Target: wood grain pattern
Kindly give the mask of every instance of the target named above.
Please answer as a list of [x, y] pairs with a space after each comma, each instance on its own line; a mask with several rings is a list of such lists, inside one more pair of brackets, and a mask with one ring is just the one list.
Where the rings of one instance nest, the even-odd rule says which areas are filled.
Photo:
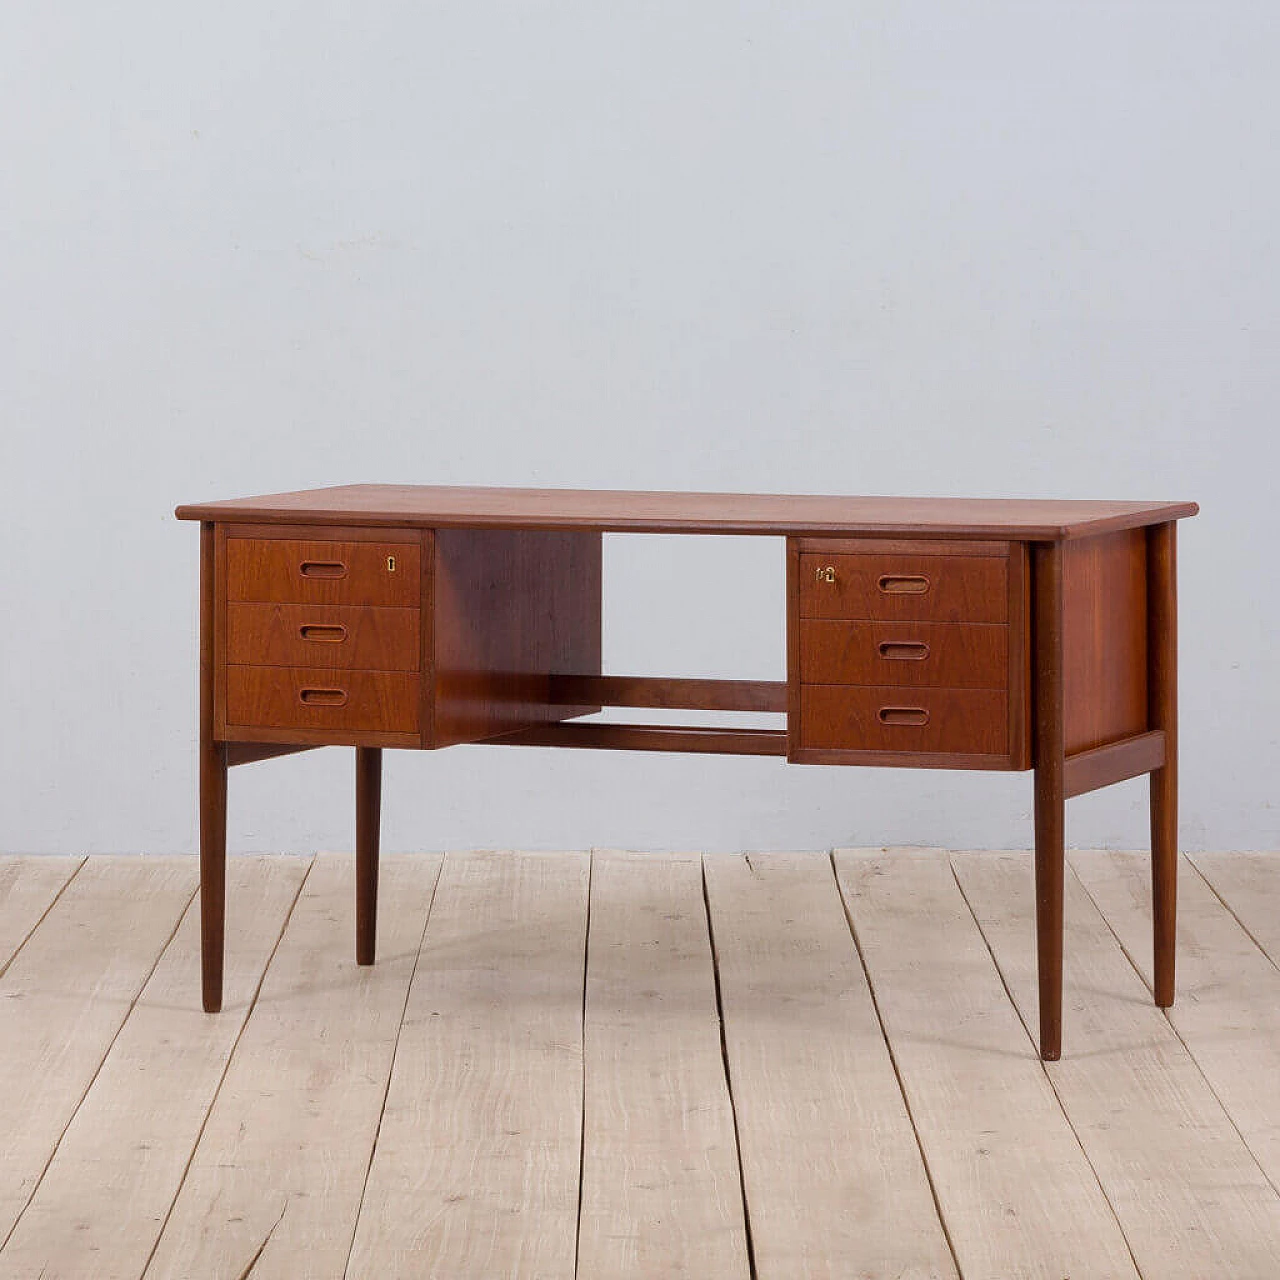
[[704, 868], [757, 1280], [843, 1280], [850, 1277], [914, 1280], [957, 1276], [862, 968], [852, 942], [827, 857], [808, 854], [704, 857]]
[[977, 499], [612, 491], [396, 485], [349, 485], [178, 507], [177, 518], [233, 522], [349, 524], [393, 526], [552, 529], [582, 528], [617, 531], [918, 536], [972, 539], [1056, 540], [1190, 517], [1198, 511], [1196, 504], [1005, 499]]
[[305, 541], [287, 537], [255, 539], [229, 538], [226, 544], [226, 588], [228, 601], [416, 607], [420, 604], [420, 546], [415, 534], [414, 541], [373, 543], [362, 540]]
[[[951, 557], [936, 555], [852, 555], [806, 552], [798, 557], [799, 608], [802, 618], [869, 619], [873, 620], [996, 623], [1008, 622], [1008, 557]], [[897, 590], [904, 586], [924, 589]]]
[[803, 682], [810, 684], [901, 685], [932, 687], [1003, 689], [1009, 688], [1009, 627], [1003, 625], [917, 622], [899, 623], [805, 619], [800, 622], [800, 671]]
[[29, 858], [8, 856], [0, 858], [0, 976], [5, 971], [14, 956], [85, 861], [81, 856]]
[[733, 1118], [722, 1057], [714, 975], [704, 903], [700, 860], [697, 856], [596, 853], [593, 862], [585, 1028], [585, 1105], [578, 1273], [596, 1280], [628, 1280], [632, 1277], [747, 1280], [749, 1265]]
[[1086, 750], [1147, 731], [1148, 724], [1146, 539], [1141, 530], [1076, 541], [1064, 550], [1063, 575], [1064, 609], [1065, 749], [1070, 753]]
[[0, 1126], [5, 1154], [0, 1164], [0, 1244], [6, 1239], [34, 1193], [50, 1159], [165, 946], [196, 891], [196, 868], [192, 858], [90, 858], [12, 961], [0, 981]]
[[[1210, 882], [1190, 870], [1180, 878], [1179, 956], [1182, 997], [1166, 1015], [1273, 1186], [1280, 1187], [1280, 1138], [1276, 1083], [1280, 1076], [1280, 973], [1269, 954], [1243, 928], [1228, 906], [1243, 910], [1246, 927], [1262, 925], [1264, 931], [1256, 937], [1266, 945], [1274, 945], [1274, 928], [1266, 923], [1269, 916], [1280, 911], [1280, 876], [1275, 875], [1276, 855], [1252, 858], [1239, 854], [1216, 856], [1199, 854], [1194, 861]], [[1153, 984], [1151, 867], [1146, 854], [1081, 852], [1072, 855], [1070, 863], [1148, 987]], [[1248, 901], [1237, 889], [1249, 884]]]
[[964, 1277], [1069, 1277], [1073, 1280], [1136, 1280], [1137, 1273], [1121, 1231], [1006, 994], [995, 965], [945, 859], [932, 851], [838, 851], [835, 858], [839, 881], [959, 1265]]
[[151, 1280], [221, 1277], [236, 1280], [252, 1271], [252, 1280], [297, 1280], [297, 1276], [340, 1277], [346, 1264], [411, 978], [440, 861], [436, 856], [385, 858], [381, 869], [386, 898], [381, 923], [383, 959], [376, 967], [357, 967], [349, 945], [354, 869], [351, 857], [319, 856], [315, 862], [268, 972], [146, 1275]]
[[523, 1276], [573, 1280], [582, 1110], [582, 1000], [588, 904], [588, 858], [573, 854], [489, 854], [447, 858], [414, 982], [347, 1275], [352, 1276], [437, 1276], [460, 1280]]
[[80, 1280], [137, 1280], [144, 1271], [265, 970], [309, 866], [307, 858], [233, 858], [228, 869], [229, 886], [238, 900], [227, 930], [224, 1013], [216, 1018], [205, 1016], [196, 997], [199, 989], [198, 907], [189, 906], [68, 1127], [36, 1193], [0, 1255], [0, 1280]]
[[408, 672], [335, 670], [322, 668], [284, 668], [260, 666], [229, 666], [226, 673], [228, 735], [235, 737], [253, 728], [317, 730], [339, 734], [376, 733], [412, 735], [418, 733], [420, 708], [420, 676]]
[[[903, 753], [934, 753], [1000, 757], [1008, 754], [1007, 694], [1001, 690], [916, 688], [893, 686], [869, 687], [834, 685], [804, 685], [801, 692], [801, 747], [805, 749]], [[894, 720], [909, 715], [928, 717], [925, 723], [898, 723]]]
[[231, 664], [294, 667], [418, 671], [421, 658], [420, 613], [418, 609], [365, 606], [303, 605], [233, 602], [227, 607], [227, 659]]
[[443, 530], [436, 534], [433, 615], [433, 721], [429, 745], [439, 746], [480, 740], [599, 709], [596, 705], [560, 706], [550, 700], [551, 674], [593, 675], [601, 671], [601, 540], [598, 534], [469, 530]]
[[[1082, 886], [1073, 875], [1066, 881], [1067, 963], [1065, 998], [1074, 1015], [1068, 1054], [1046, 1067], [1053, 1086], [1118, 1218], [1142, 1275], [1168, 1280], [1201, 1280], [1205, 1277], [1280, 1275], [1280, 1201], [1164, 1016], [1150, 1003], [1143, 985]], [[963, 890], [990, 947], [1029, 1036], [1037, 1026], [1036, 973], [1028, 936], [1035, 910], [1026, 854], [961, 854], [951, 858]]]

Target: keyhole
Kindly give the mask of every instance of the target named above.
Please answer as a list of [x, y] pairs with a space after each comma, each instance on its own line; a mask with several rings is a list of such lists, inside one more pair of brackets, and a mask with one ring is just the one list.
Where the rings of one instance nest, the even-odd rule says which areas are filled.
[[388, 572], [396, 572], [396, 561], [395, 556], [387, 556], [387, 568]]

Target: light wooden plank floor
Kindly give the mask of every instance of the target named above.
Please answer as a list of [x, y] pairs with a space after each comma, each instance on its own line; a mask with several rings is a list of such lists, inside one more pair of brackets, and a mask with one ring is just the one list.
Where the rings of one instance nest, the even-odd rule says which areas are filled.
[[266, 1277], [582, 1280], [686, 1276], [706, 1280], [1085, 1280], [1275, 1280], [1280, 1260], [1280, 855], [1200, 855], [1182, 865], [1178, 1002], [1167, 1015], [1150, 1005], [1150, 882], [1143, 855], [1077, 853], [1068, 880], [1064, 1058], [1038, 1062], [1030, 856], [881, 848], [820, 854], [467, 853], [384, 859], [378, 965], [353, 964], [353, 861], [347, 856], [235, 859], [230, 869], [226, 1011], [210, 1018], [199, 1011], [196, 864], [175, 858], [0, 859], [0, 1280], [262, 1280]]

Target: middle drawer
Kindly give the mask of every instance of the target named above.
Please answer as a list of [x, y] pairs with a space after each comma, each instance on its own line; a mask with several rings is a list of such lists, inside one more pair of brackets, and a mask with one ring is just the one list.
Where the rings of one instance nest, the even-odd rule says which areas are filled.
[[1009, 627], [999, 624], [914, 622], [906, 623], [813, 619], [800, 620], [800, 679], [806, 684], [884, 685], [1004, 689], [1009, 681]]
[[232, 601], [228, 604], [226, 650], [228, 663], [277, 667], [351, 669], [378, 671], [418, 671], [421, 651], [420, 609], [397, 607], [256, 603]]

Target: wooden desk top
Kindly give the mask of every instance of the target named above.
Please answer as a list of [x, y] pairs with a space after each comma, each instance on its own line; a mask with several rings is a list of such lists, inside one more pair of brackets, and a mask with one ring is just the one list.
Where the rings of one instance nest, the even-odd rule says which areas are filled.
[[1199, 510], [1196, 503], [831, 496], [390, 485], [349, 485], [178, 507], [178, 519], [227, 522], [529, 529], [584, 529], [633, 532], [784, 535], [903, 536], [1058, 541], [1192, 517]]

